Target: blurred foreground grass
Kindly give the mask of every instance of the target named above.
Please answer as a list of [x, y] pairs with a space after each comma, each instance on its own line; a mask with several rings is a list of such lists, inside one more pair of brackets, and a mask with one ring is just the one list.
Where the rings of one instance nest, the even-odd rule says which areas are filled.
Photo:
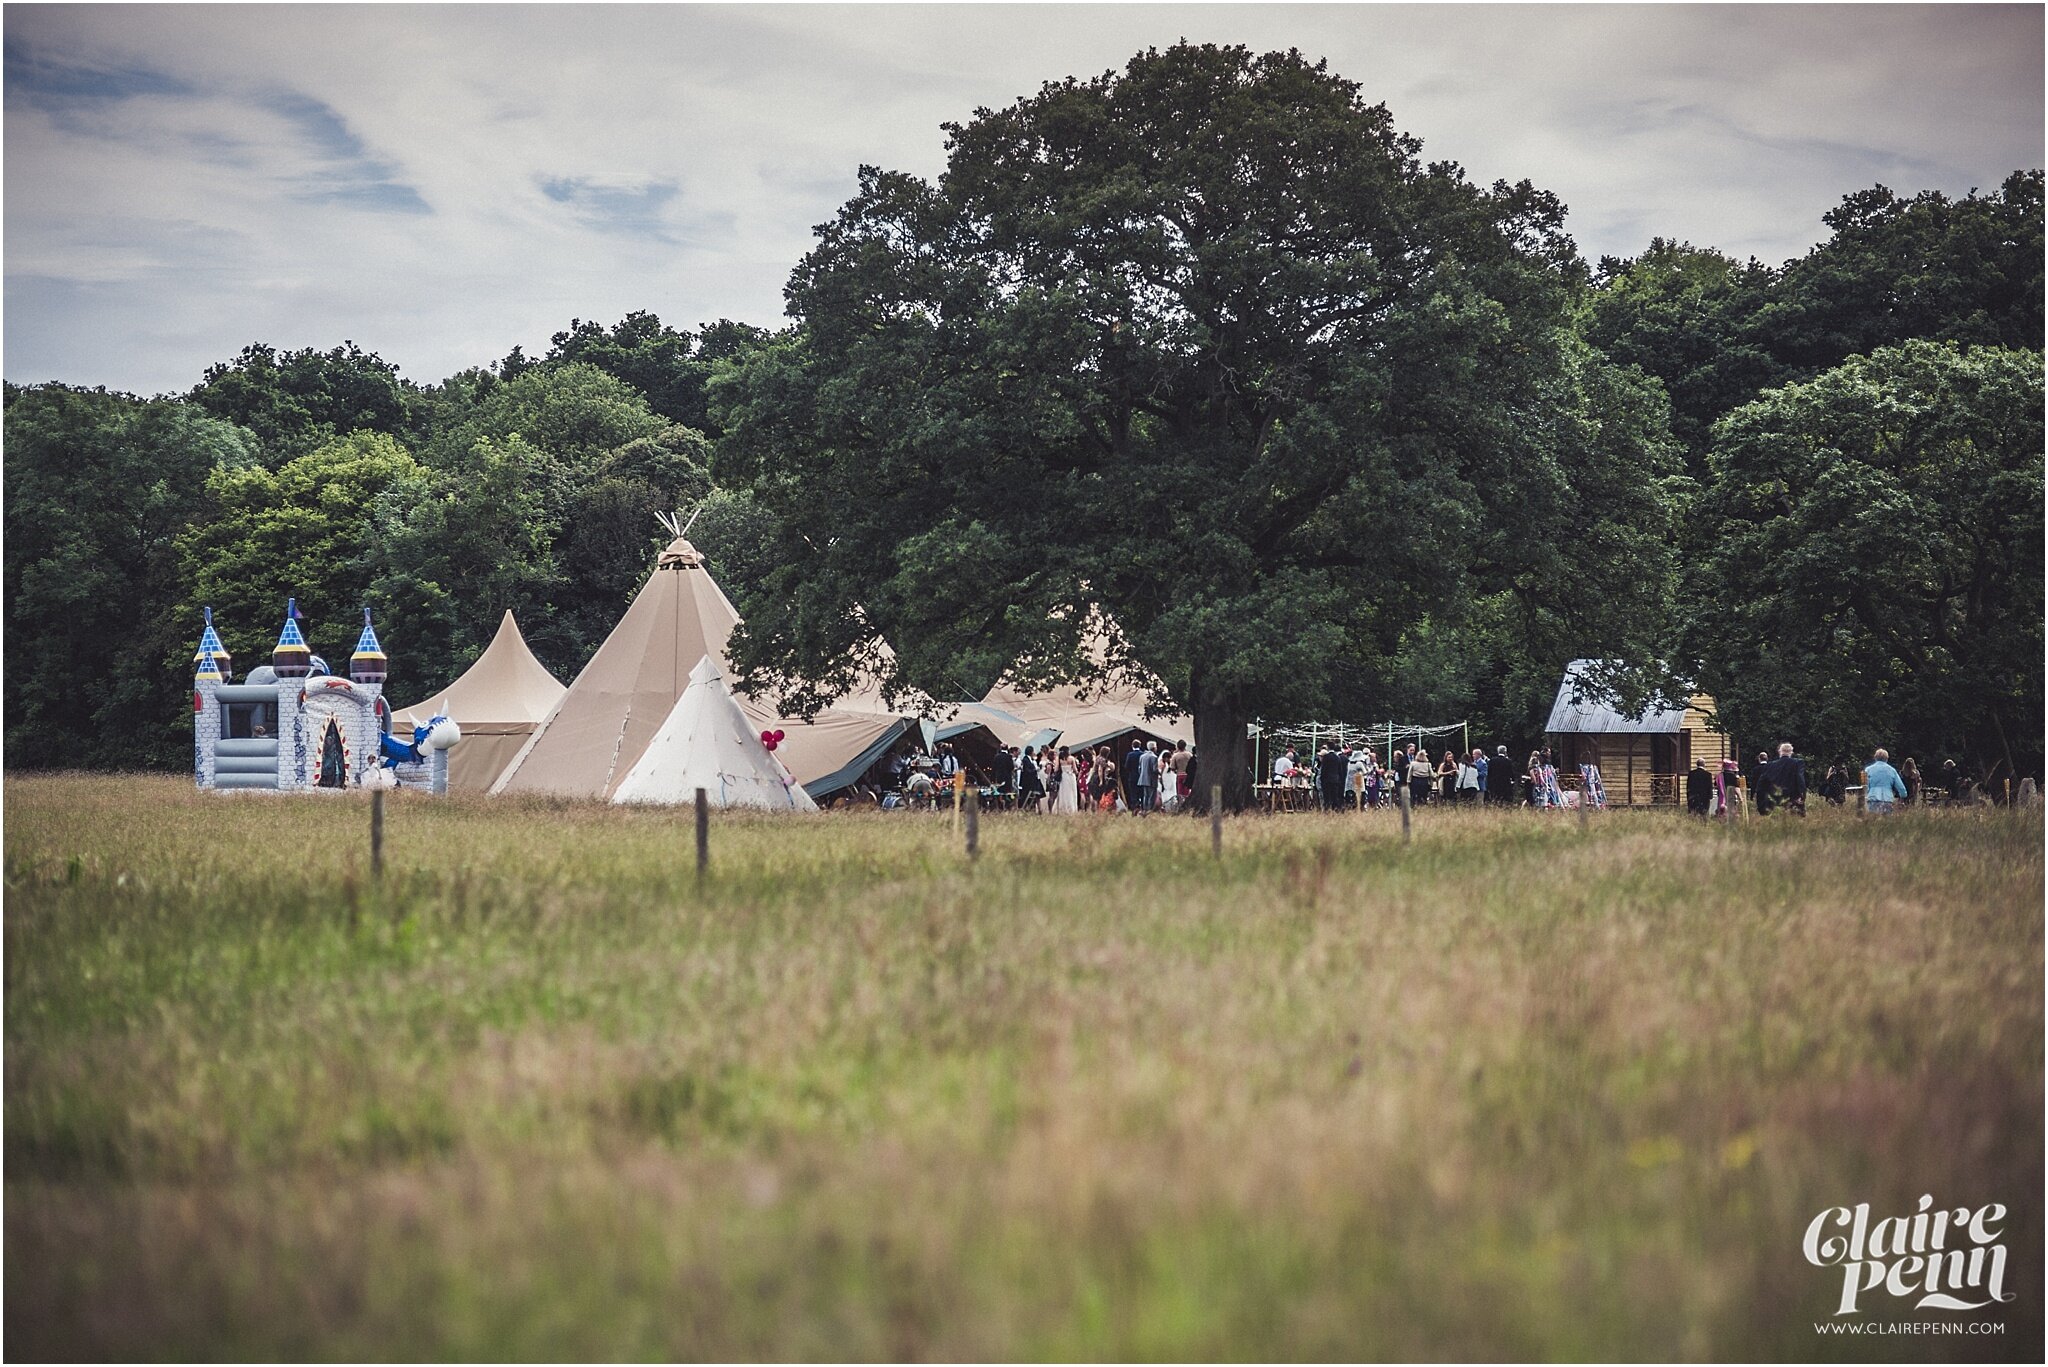
[[[1837, 812], [1728, 831], [1666, 815], [1419, 814], [1413, 847], [1382, 817], [1232, 820], [1220, 864], [1193, 819], [984, 817], [980, 865], [968, 871], [942, 817], [716, 818], [710, 884], [694, 885], [688, 812], [393, 796], [383, 885], [367, 880], [366, 798], [197, 795], [184, 780], [51, 776], [5, 782], [5, 1351], [10, 1358], [1958, 1358], [2039, 1359], [2042, 1165], [2042, 829], [2038, 818], [1957, 812], [1865, 821]], [[1908, 1212], [1923, 1191], [1941, 1203], [2009, 1205], [2012, 1303], [1998, 1337], [1821, 1339], [1840, 1281], [1799, 1256], [1806, 1222], [1831, 1204]]]

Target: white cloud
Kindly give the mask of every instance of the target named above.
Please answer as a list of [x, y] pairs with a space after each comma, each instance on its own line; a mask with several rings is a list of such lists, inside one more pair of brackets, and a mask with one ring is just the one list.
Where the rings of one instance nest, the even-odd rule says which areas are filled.
[[532, 353], [573, 316], [609, 321], [642, 307], [684, 326], [724, 316], [775, 325], [787, 274], [868, 162], [929, 175], [943, 167], [942, 123], [1032, 92], [1042, 82], [1119, 67], [1139, 48], [1187, 39], [1301, 48], [1390, 105], [1397, 123], [1481, 180], [1529, 178], [1565, 199], [1583, 252], [1631, 254], [1659, 233], [1776, 261], [1802, 252], [1824, 232], [1818, 218], [1845, 193], [1875, 182], [1960, 193], [2042, 162], [2042, 13], [2033, 7], [1305, 6], [13, 7], [7, 13], [5, 373], [17, 382], [56, 378], [150, 391], [182, 389], [249, 341], [328, 346], [350, 337], [427, 381], [523, 345]]

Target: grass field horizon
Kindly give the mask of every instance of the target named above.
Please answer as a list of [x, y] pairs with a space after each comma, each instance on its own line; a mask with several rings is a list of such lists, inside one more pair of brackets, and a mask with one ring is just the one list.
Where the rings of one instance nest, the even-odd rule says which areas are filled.
[[[2038, 1359], [2042, 1343], [2042, 819], [1991, 810], [1701, 824], [1671, 813], [1419, 812], [1410, 846], [1389, 814], [1231, 818], [1217, 861], [1205, 821], [986, 814], [971, 868], [945, 815], [714, 816], [711, 877], [697, 886], [687, 810], [393, 794], [383, 878], [369, 878], [366, 797], [198, 794], [186, 778], [10, 774], [5, 778], [6, 1354], [11, 1358], [1350, 1359]], [[1942, 1206], [2006, 1204], [2011, 1262], [1996, 1336], [1824, 1337], [1841, 1279], [1800, 1256], [1807, 1222], [1831, 1205], [1906, 1214], [1923, 1192]], [[1863, 1319], [1929, 1318], [1879, 1296]]]

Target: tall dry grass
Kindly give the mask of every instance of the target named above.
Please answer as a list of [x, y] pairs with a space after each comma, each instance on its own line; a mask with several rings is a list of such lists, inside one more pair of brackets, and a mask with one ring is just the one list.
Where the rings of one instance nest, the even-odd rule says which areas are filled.
[[[1411, 848], [1379, 816], [1233, 820], [1219, 863], [1193, 820], [984, 816], [981, 861], [969, 869], [943, 817], [718, 818], [709, 883], [695, 884], [688, 814], [561, 803], [393, 797], [384, 881], [370, 880], [362, 798], [199, 794], [172, 780], [25, 776], [6, 782], [6, 1350], [11, 1357], [1016, 1358], [2029, 1358], [2041, 1348], [2042, 832], [2038, 819], [1959, 812], [1862, 821], [1840, 812], [1724, 830], [1663, 813], [1608, 813], [1589, 825], [1530, 814], [1422, 813]], [[1907, 1210], [1919, 1196], [2012, 1208], [2013, 1302], [2001, 1337], [1821, 1339], [1837, 1285], [1798, 1252], [1807, 1220], [1831, 1204]]]

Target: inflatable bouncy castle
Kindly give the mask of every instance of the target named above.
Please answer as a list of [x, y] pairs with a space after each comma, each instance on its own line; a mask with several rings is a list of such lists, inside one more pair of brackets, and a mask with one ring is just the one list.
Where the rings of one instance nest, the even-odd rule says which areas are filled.
[[366, 607], [347, 679], [332, 674], [319, 656], [313, 654], [300, 627], [302, 616], [291, 598], [270, 664], [251, 670], [243, 683], [233, 683], [232, 660], [215, 630], [210, 607], [194, 662], [195, 781], [201, 789], [255, 789], [281, 791], [378, 786], [447, 791], [448, 749], [460, 739], [460, 730], [446, 717], [433, 717], [403, 738], [392, 735], [391, 711], [381, 692], [388, 665]]

